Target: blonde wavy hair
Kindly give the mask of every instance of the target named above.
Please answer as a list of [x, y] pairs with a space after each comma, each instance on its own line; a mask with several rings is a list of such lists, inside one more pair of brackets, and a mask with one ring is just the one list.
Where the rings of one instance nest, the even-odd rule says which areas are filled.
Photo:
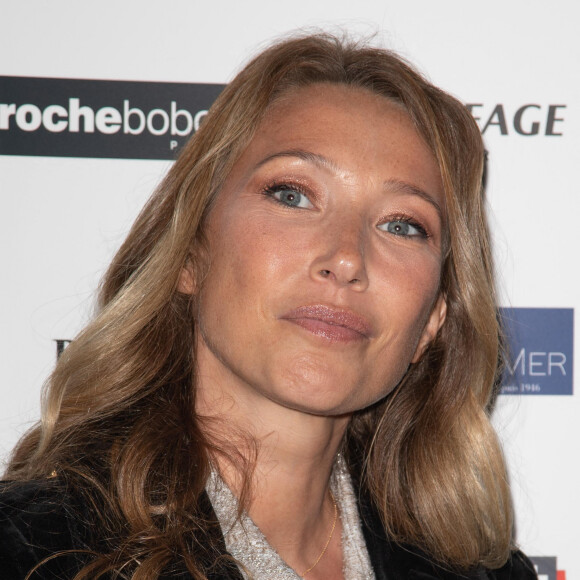
[[44, 479], [55, 473], [96, 507], [94, 515], [109, 541], [76, 578], [94, 576], [114, 570], [131, 579], [156, 578], [177, 555], [195, 579], [203, 579], [218, 553], [216, 534], [199, 509], [208, 472], [208, 456], [215, 451], [195, 413], [196, 364], [194, 358], [195, 299], [178, 292], [178, 277], [187, 264], [201, 281], [207, 264], [203, 224], [231, 168], [253, 136], [269, 106], [289, 90], [319, 82], [364, 88], [403, 106], [436, 158], [444, 186], [448, 228], [440, 289], [447, 301], [447, 317], [442, 329], [417, 364], [412, 365], [398, 388], [380, 403], [354, 414], [344, 444], [347, 461], [365, 468], [362, 483], [380, 513], [388, 533], [394, 540], [420, 547], [439, 562], [461, 570], [479, 564], [494, 568], [504, 564], [512, 547], [512, 509], [502, 452], [487, 415], [498, 367], [498, 328], [492, 264], [482, 189], [484, 150], [478, 128], [463, 104], [431, 84], [396, 54], [351, 40], [320, 34], [286, 39], [260, 53], [227, 86], [139, 216], [103, 279], [97, 315], [64, 352], [47, 385], [41, 422], [22, 438], [14, 452], [5, 477], [14, 480]]

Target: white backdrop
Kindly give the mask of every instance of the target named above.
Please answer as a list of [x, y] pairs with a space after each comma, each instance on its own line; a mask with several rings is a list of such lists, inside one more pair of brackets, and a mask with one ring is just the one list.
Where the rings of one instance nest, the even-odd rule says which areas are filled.
[[[578, 32], [579, 5], [571, 0], [537, 1], [393, 0], [295, 0], [291, 3], [175, 0], [160, 2], [102, 0], [92, 4], [67, 0], [1, 2], [0, 75], [40, 77], [226, 83], [244, 60], [269, 40], [295, 28], [314, 26], [333, 29], [339, 27], [364, 35], [377, 34], [377, 42], [403, 53], [435, 82], [467, 103], [483, 105], [474, 109], [482, 130], [497, 105], [501, 103], [507, 123], [502, 136], [497, 113], [484, 133], [490, 161], [488, 189], [503, 306], [578, 308], [580, 299], [578, 265], [580, 204], [577, 171], [580, 147], [580, 42]], [[0, 453], [4, 458], [22, 431], [38, 417], [39, 389], [55, 361], [54, 338], [71, 338], [90, 317], [96, 283], [138, 211], [170, 163], [157, 161], [13, 156], [0, 156], [0, 248], [2, 268], [0, 353]], [[577, 395], [500, 396], [494, 420], [506, 448], [517, 511], [517, 539], [528, 555], [558, 557], [558, 570], [565, 570], [568, 579], [580, 578], [580, 563], [578, 559], [580, 507], [577, 489], [579, 477], [580, 406]], [[522, 130], [529, 130], [533, 121], [539, 122], [538, 135], [519, 135], [513, 123], [517, 109], [535, 103], [522, 117]], [[549, 105], [559, 105], [553, 131], [562, 135], [546, 135]]]

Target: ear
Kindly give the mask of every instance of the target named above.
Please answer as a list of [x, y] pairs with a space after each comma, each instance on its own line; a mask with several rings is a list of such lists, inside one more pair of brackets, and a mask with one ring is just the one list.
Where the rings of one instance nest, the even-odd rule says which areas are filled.
[[425, 326], [411, 362], [415, 363], [419, 361], [428, 346], [434, 339], [445, 320], [447, 308], [445, 297], [441, 294], [440, 294], [435, 303]]
[[196, 277], [194, 273], [194, 269], [191, 261], [189, 257], [185, 265], [182, 269], [179, 276], [178, 283], [177, 287], [178, 291], [184, 294], [193, 295], [196, 293], [197, 289]]

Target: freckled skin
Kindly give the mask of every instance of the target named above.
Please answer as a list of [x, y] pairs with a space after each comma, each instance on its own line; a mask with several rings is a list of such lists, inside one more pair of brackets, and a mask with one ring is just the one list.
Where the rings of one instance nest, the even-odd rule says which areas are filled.
[[[432, 202], [391, 185], [401, 181], [425, 192], [442, 209], [444, 205], [441, 178], [433, 156], [400, 106], [364, 90], [331, 85], [315, 85], [291, 92], [269, 110], [254, 137], [228, 177], [209, 218], [207, 234], [211, 258], [210, 269], [200, 291], [197, 351], [200, 393], [217, 392], [254, 409], [275, 406], [316, 415], [343, 416], [374, 403], [394, 388], [410, 363], [417, 358], [443, 322], [446, 304], [439, 294], [443, 221]], [[333, 341], [285, 318], [295, 308], [320, 304], [353, 314], [369, 324], [369, 335]], [[384, 223], [392, 223], [404, 215], [420, 223], [430, 235], [406, 237], [386, 231]], [[289, 183], [299, 194], [303, 207], [291, 207], [272, 197], [272, 184]], [[325, 163], [314, 162], [303, 155], [278, 154], [298, 149], [326, 159]], [[193, 291], [196, 282], [184, 271], [180, 288]]]

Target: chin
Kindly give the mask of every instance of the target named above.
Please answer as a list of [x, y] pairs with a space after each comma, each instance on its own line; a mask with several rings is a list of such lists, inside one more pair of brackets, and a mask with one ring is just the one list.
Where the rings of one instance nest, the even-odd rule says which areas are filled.
[[338, 416], [349, 415], [370, 405], [383, 396], [373, 398], [361, 397], [358, 386], [347, 385], [343, 384], [337, 387], [338, 382], [334, 381], [330, 384], [326, 376], [324, 382], [319, 383], [311, 381], [291, 384], [282, 389], [281, 395], [271, 397], [275, 402], [283, 406], [308, 414], [322, 416]]

